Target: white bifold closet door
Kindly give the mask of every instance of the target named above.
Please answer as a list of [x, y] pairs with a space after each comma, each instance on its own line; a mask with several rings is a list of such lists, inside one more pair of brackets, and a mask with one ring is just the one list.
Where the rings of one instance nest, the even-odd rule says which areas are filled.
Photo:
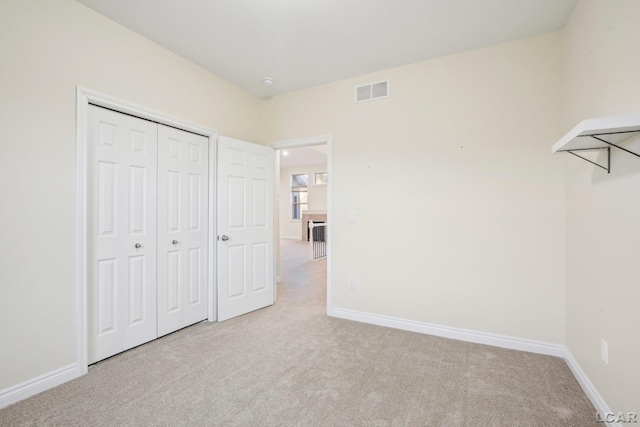
[[208, 139], [204, 137], [158, 124], [158, 294], [158, 336], [164, 335], [186, 326], [207, 318], [208, 194]]
[[89, 363], [93, 363], [207, 318], [208, 152], [207, 138], [95, 106], [89, 106], [88, 117], [87, 203], [88, 233], [87, 250]]
[[157, 124], [94, 106], [89, 106], [87, 185], [88, 207], [88, 240], [87, 244], [88, 272], [88, 332], [90, 340], [88, 359], [91, 363], [157, 338], [156, 313], [156, 264]]

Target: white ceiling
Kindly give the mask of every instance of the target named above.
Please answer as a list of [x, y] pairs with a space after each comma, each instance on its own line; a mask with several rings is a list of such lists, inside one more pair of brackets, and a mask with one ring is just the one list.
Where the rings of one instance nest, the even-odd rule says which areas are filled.
[[[76, 0], [261, 98], [420, 61], [562, 29], [578, 0], [179, 0]], [[262, 82], [264, 77], [271, 77], [276, 81], [272, 87], [265, 87]]]
[[[327, 145], [317, 145], [319, 146], [299, 147], [283, 150], [279, 150], [280, 160], [280, 167], [285, 168], [309, 165], [318, 165], [327, 163]], [[287, 155], [283, 155], [286, 151]]]

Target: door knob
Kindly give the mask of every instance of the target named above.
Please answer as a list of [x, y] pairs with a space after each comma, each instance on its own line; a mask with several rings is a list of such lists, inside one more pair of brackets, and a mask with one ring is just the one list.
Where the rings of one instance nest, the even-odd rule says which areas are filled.
[[221, 238], [222, 241], [228, 241], [229, 239], [230, 238], [226, 235], [222, 235]]
[[135, 248], [140, 248], [143, 246], [139, 243], [136, 243], [135, 246]]
[[178, 243], [178, 241], [177, 240], [173, 240], [172, 243], [173, 245], [177, 245]]

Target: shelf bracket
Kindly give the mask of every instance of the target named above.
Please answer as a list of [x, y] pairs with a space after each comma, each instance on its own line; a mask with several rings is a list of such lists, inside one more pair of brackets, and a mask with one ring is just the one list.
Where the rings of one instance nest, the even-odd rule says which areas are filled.
[[[606, 170], [608, 174], [609, 172], [610, 174], [610, 147], [606, 147], [604, 148], [579, 149], [569, 150], [567, 150], [567, 152], [588, 162], [594, 164], [594, 165]], [[573, 152], [576, 151], [598, 151], [601, 150], [606, 150], [607, 152], [607, 163], [606, 167], [601, 165], [586, 158], [575, 153]]]
[[588, 135], [591, 137], [601, 142], [605, 143], [609, 145], [617, 148], [633, 155], [637, 157], [640, 157], [640, 154], [633, 152], [627, 149], [621, 147], [615, 144], [609, 142], [603, 139], [602, 139], [595, 135]]
[[[639, 133], [640, 130], [629, 130], [631, 131], [609, 132], [597, 133], [582, 135], [578, 135], [578, 137], [589, 137], [608, 145], [608, 147], [567, 150], [566, 151], [575, 156], [580, 158], [601, 168], [607, 170], [607, 173], [610, 173], [610, 167], [611, 161], [610, 152], [610, 148], [614, 147], [640, 158], [640, 154], [634, 152], [607, 141], [600, 137], [608, 135], [624, 134]], [[602, 150], [607, 149], [607, 163], [606, 167], [601, 165], [573, 152], [576, 151], [587, 151]]]

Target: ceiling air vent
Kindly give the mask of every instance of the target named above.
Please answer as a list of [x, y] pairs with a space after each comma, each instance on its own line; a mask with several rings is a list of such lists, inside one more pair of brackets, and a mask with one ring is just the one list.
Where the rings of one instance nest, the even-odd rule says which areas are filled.
[[355, 96], [355, 103], [389, 97], [389, 81], [387, 80], [383, 81], [361, 86], [356, 87]]

